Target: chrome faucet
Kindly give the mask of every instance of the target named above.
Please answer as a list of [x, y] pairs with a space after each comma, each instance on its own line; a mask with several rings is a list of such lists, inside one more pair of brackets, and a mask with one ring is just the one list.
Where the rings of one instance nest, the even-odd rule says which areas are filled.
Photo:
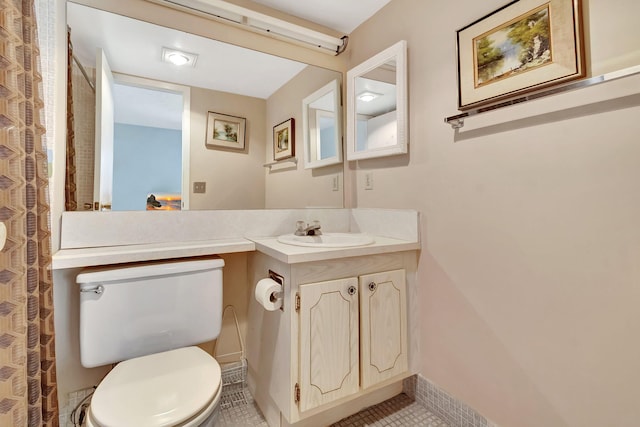
[[315, 236], [322, 235], [320, 222], [318, 220], [314, 220], [311, 224], [306, 224], [306, 227], [304, 221], [296, 221], [296, 229], [294, 234], [298, 236]]

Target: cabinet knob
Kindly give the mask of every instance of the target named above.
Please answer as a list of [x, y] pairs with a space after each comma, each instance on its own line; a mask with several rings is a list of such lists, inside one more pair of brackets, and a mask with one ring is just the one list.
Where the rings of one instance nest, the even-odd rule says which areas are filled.
[[354, 287], [353, 285], [348, 287], [347, 291], [349, 295], [355, 295], [357, 290], [355, 286]]
[[370, 282], [372, 283], [369, 283], [368, 287], [371, 292], [374, 292], [376, 290], [377, 286], [378, 285], [374, 282]]

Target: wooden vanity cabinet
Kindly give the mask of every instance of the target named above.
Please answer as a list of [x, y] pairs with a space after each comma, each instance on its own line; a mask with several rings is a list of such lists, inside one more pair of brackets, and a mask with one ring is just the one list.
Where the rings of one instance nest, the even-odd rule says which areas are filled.
[[385, 380], [392, 378], [407, 371], [408, 367], [407, 352], [406, 278], [404, 270], [396, 270], [387, 272], [359, 276], [360, 294], [360, 344], [361, 388], [366, 389]]
[[253, 336], [251, 329], [247, 341], [249, 361], [249, 372], [255, 371], [255, 378], [250, 378], [250, 387], [270, 426], [315, 425], [337, 421], [358, 405], [368, 406], [395, 395], [385, 391], [392, 387], [397, 395], [401, 390], [401, 380], [408, 375], [407, 296], [407, 273], [415, 271], [414, 253], [397, 253], [288, 265], [263, 255], [257, 255], [253, 266], [275, 270], [285, 278], [285, 305], [281, 312], [263, 312], [257, 307], [254, 312], [261, 321]]
[[406, 321], [406, 282], [404, 269], [330, 281], [300, 285], [297, 298], [299, 302], [299, 408], [302, 412], [347, 396], [401, 374], [407, 370]]
[[355, 393], [359, 390], [359, 318], [358, 283], [356, 277], [325, 282], [301, 285], [297, 294], [300, 331], [299, 336], [299, 388], [298, 405], [301, 412], [305, 411]]

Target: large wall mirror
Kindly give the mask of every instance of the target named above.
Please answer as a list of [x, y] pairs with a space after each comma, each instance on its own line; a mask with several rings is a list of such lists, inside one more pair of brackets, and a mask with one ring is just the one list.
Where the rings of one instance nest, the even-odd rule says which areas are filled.
[[406, 41], [401, 41], [360, 64], [347, 72], [347, 160], [354, 160], [401, 154], [406, 153], [408, 144], [407, 121], [408, 100], [407, 96]]
[[[67, 22], [70, 32], [73, 58], [70, 62], [70, 99], [72, 103], [75, 157], [66, 164], [74, 169], [75, 180], [67, 186], [75, 188], [75, 210], [241, 209], [298, 208], [313, 206], [343, 207], [343, 192], [334, 184], [342, 181], [342, 164], [336, 164], [327, 174], [314, 174], [305, 170], [301, 161], [296, 167], [272, 171], [263, 165], [273, 160], [272, 127], [292, 117], [296, 119], [297, 134], [302, 133], [302, 100], [327, 84], [341, 78], [342, 73], [259, 52], [78, 4], [70, 1], [67, 5]], [[297, 196], [301, 193], [315, 195], [311, 201]], [[295, 192], [281, 182], [295, 182]], [[302, 138], [297, 139], [299, 153], [303, 153]], [[172, 60], [187, 62], [179, 67]]]

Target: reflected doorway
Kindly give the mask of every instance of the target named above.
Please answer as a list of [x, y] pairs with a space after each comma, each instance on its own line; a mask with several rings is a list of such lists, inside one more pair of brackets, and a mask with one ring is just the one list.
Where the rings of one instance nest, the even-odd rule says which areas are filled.
[[188, 119], [188, 105], [189, 88], [125, 76], [114, 76], [114, 106], [113, 179], [112, 210], [122, 211], [133, 210], [173, 210], [188, 209], [188, 170], [189, 156]]

